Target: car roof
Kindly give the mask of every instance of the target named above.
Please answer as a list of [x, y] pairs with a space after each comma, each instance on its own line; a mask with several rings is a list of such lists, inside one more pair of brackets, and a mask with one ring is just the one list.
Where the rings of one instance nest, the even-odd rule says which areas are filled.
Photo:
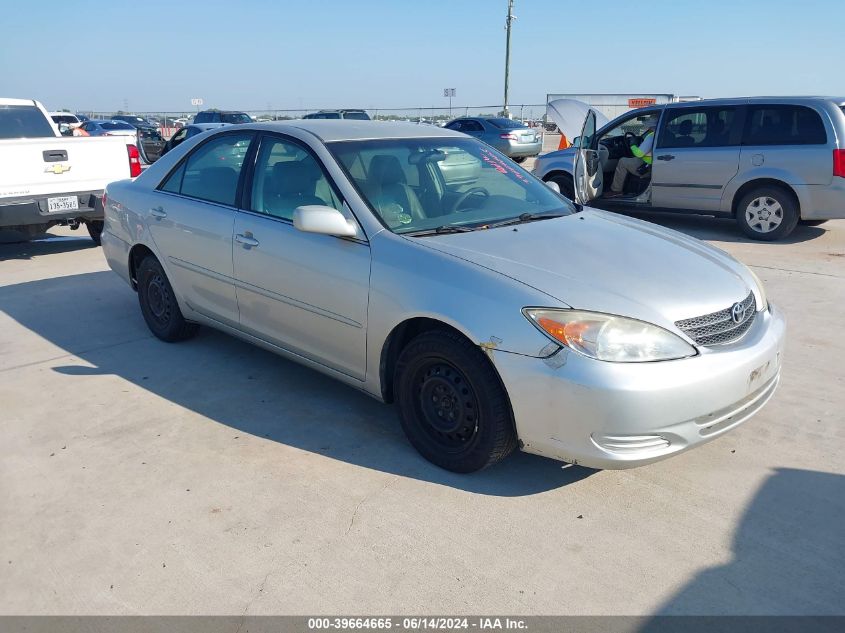
[[367, 121], [351, 119], [302, 119], [290, 121], [245, 124], [237, 126], [237, 130], [250, 129], [281, 132], [293, 129], [305, 131], [315, 136], [324, 142], [362, 140], [414, 138], [465, 137], [462, 133], [434, 126], [421, 126], [417, 124], [400, 122]]
[[840, 105], [845, 103], [845, 97], [815, 96], [755, 96], [753, 97], [740, 97], [716, 98], [660, 104], [645, 106], [642, 110], [701, 106], [755, 104], [765, 103], [780, 104], [802, 104], [822, 102], [830, 102]]

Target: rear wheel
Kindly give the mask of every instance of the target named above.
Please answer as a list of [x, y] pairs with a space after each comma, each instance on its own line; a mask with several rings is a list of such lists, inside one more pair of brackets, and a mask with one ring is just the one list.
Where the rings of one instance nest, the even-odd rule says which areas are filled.
[[149, 328], [156, 337], [167, 342], [176, 342], [193, 337], [196, 333], [199, 326], [194, 323], [187, 322], [182, 315], [171, 286], [161, 265], [155, 257], [147, 256], [138, 267], [137, 278], [139, 302], [143, 316]]
[[102, 244], [101, 243], [101, 235], [103, 230], [104, 224], [104, 220], [92, 220], [85, 223], [89, 234], [94, 242], [98, 245]]
[[527, 159], [527, 157], [523, 156], [519, 157], [514, 157], [511, 159], [515, 161], [515, 162], [520, 164], [525, 162]]
[[741, 199], [737, 207], [736, 218], [738, 223], [745, 234], [755, 240], [773, 241], [785, 238], [793, 231], [799, 220], [798, 204], [791, 192], [777, 186], [764, 186], [752, 190]]
[[456, 333], [444, 330], [435, 330], [420, 334], [405, 347], [398, 360], [395, 373], [396, 392], [402, 426], [410, 442], [426, 459], [447, 470], [464, 473], [476, 471], [496, 463], [511, 453], [516, 446], [516, 437], [508, 398], [493, 367], [478, 347]]

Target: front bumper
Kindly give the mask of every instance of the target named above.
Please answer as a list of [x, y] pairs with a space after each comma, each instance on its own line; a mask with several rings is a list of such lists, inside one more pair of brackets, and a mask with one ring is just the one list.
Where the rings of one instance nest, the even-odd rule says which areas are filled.
[[778, 309], [771, 305], [767, 311], [759, 313], [753, 326], [740, 341], [719, 347], [701, 348], [697, 356], [681, 360], [646, 363], [611, 363], [593, 360], [565, 349], [545, 359], [505, 353], [495, 354], [494, 360], [510, 397], [521, 447], [526, 451], [594, 468], [615, 469], [628, 468], [654, 462], [716, 438], [750, 418], [771, 398], [778, 384], [785, 334], [785, 319]]

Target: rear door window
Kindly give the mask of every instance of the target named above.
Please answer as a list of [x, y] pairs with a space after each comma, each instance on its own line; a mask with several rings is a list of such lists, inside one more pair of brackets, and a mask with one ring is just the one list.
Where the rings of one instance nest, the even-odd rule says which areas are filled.
[[670, 109], [665, 115], [659, 137], [658, 148], [709, 147], [721, 147], [739, 144], [737, 140], [732, 140], [731, 132], [735, 123], [736, 111], [735, 107], [717, 108], [710, 107], [706, 108], [682, 108]]
[[40, 110], [36, 106], [10, 105], [0, 106], [0, 139], [27, 138], [56, 137], [53, 127]]
[[743, 135], [743, 145], [815, 145], [828, 143], [824, 126], [820, 116], [816, 111], [806, 106], [778, 105], [754, 105], [749, 108]]
[[245, 156], [253, 137], [252, 133], [222, 135], [207, 142], [194, 150], [177, 170], [161, 186], [162, 190], [207, 201], [235, 207], [238, 184]]

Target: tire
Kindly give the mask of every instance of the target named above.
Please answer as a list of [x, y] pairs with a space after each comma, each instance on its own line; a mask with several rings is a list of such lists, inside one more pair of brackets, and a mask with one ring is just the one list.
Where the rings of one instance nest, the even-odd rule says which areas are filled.
[[158, 338], [167, 342], [177, 342], [191, 338], [197, 333], [199, 326], [184, 319], [177, 302], [171, 285], [163, 269], [157, 259], [152, 256], [147, 256], [139, 265], [137, 273], [138, 295], [140, 305], [143, 316], [151, 332]]
[[788, 190], [775, 186], [762, 186], [752, 190], [739, 201], [736, 211], [736, 219], [743, 232], [752, 239], [764, 241], [774, 241], [785, 238], [793, 231], [799, 220], [799, 211], [797, 202], [793, 194]]
[[418, 335], [402, 351], [397, 362], [394, 382], [402, 427], [411, 444], [429, 461], [446, 470], [461, 473], [478, 471], [502, 460], [516, 448], [517, 440], [509, 400], [496, 372], [481, 350], [459, 334], [444, 330], [432, 330]]
[[798, 223], [804, 226], [809, 226], [813, 227], [815, 226], [819, 226], [829, 221], [827, 220], [800, 220]]
[[512, 158], [513, 161], [519, 164], [520, 164], [524, 163], [527, 159], [527, 157], [523, 156], [519, 157], [516, 157]]
[[97, 246], [101, 245], [101, 237], [104, 226], [104, 220], [94, 220], [86, 222], [86, 227], [90, 236]]
[[572, 177], [566, 174], [556, 174], [545, 179], [546, 182], [555, 182], [560, 189], [562, 195], [574, 202], [574, 182]]

